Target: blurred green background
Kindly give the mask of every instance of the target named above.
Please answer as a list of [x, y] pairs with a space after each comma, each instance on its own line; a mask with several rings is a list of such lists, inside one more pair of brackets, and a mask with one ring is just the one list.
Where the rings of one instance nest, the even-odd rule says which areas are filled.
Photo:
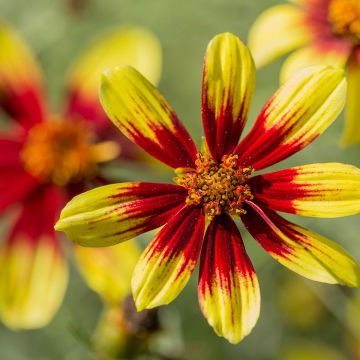
[[[66, 70], [91, 40], [109, 26], [127, 23], [143, 25], [152, 30], [159, 38], [163, 47], [163, 73], [159, 88], [195, 138], [199, 140], [202, 133], [200, 107], [200, 97], [203, 53], [210, 39], [219, 32], [230, 31], [246, 40], [249, 28], [256, 17], [266, 8], [279, 2], [274, 0], [106, 0], [0, 0], [0, 16], [17, 27], [35, 51], [44, 70], [50, 98], [55, 108], [59, 104]], [[348, 300], [355, 295], [356, 291], [304, 281], [272, 260], [246, 233], [242, 231], [248, 251], [259, 277], [262, 295], [262, 309], [259, 321], [251, 335], [238, 345], [234, 346], [217, 337], [202, 316], [197, 303], [196, 288], [196, 274], [180, 297], [166, 308], [166, 314], [175, 330], [180, 332], [183, 338], [178, 337], [173, 345], [182, 351], [181, 358], [210, 360], [221, 359], [266, 360], [350, 359], [350, 333], [357, 332], [352, 323], [347, 321]], [[91, 335], [101, 310], [101, 304], [97, 296], [87, 288], [73, 265], [70, 283], [63, 306], [50, 326], [40, 330], [12, 332], [0, 325], [0, 360], [7, 360], [83, 360], [94, 358], [83, 339]], [[343, 120], [342, 115], [323, 136], [305, 150], [280, 164], [277, 168], [308, 163], [339, 161], [360, 166], [360, 147], [345, 148], [338, 147]], [[297, 218], [295, 221], [337, 241], [350, 251], [356, 259], [360, 261], [359, 230], [359, 215], [341, 219], [327, 219]], [[264, 103], [277, 87], [281, 60], [258, 72], [255, 96], [247, 128], [251, 126]], [[146, 175], [126, 166], [114, 170], [118, 177], [135, 180], [171, 180], [171, 174]], [[306, 350], [316, 348], [320, 356], [312, 358], [308, 352], [297, 358], [292, 349]], [[152, 235], [145, 235], [141, 240], [144, 245]], [[323, 347], [330, 347], [329, 354]], [[74, 4], [80, 7], [74, 12]]]

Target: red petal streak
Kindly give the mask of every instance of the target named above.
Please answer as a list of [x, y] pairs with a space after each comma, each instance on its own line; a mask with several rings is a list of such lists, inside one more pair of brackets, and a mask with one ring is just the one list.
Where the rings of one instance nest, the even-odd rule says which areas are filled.
[[[37, 88], [35, 84], [32, 86], [28, 84], [22, 84], [19, 88], [13, 89], [10, 84], [0, 84], [0, 86], [4, 86], [4, 90], [0, 89], [0, 105], [3, 109], [6, 112], [16, 121], [22, 126], [27, 129], [31, 128], [35, 124], [44, 120], [46, 111], [43, 102], [43, 95], [41, 90]], [[1, 81], [1, 75], [0, 77], [0, 83]]]
[[212, 286], [218, 286], [230, 296], [232, 288], [232, 282], [230, 276], [238, 276], [246, 278], [251, 278], [255, 272], [250, 260], [247, 255], [245, 249], [240, 233], [232, 219], [227, 215], [221, 215], [216, 217], [210, 224], [206, 232], [204, 243], [201, 255], [199, 279], [199, 296], [203, 297], [208, 289], [212, 295]]
[[38, 189], [34, 192], [24, 201], [21, 213], [11, 232], [7, 243], [10, 245], [19, 238], [28, 240], [30, 245], [36, 245], [41, 238], [47, 238], [54, 243], [54, 247], [60, 250], [59, 245], [55, 239], [54, 225], [59, 215], [61, 209], [65, 203], [64, 197], [61, 191], [53, 185], [47, 185]]
[[[280, 126], [273, 126], [269, 128], [264, 127], [264, 123], [266, 122], [268, 109], [272, 106], [272, 99], [263, 109], [253, 127], [247, 136], [239, 143], [234, 152], [239, 155], [239, 161], [245, 166], [252, 166], [256, 171], [276, 163], [297, 152], [303, 148], [306, 145], [298, 139], [294, 139], [293, 143], [283, 144], [284, 139], [292, 130], [296, 123], [294, 124], [285, 131], [284, 132]], [[307, 144], [316, 139], [320, 134], [307, 141]], [[293, 116], [297, 116], [296, 112]]]
[[205, 316], [218, 334], [225, 337], [231, 342], [238, 342], [251, 331], [257, 320], [259, 312], [259, 293], [257, 277], [251, 262], [246, 253], [240, 233], [232, 219], [227, 215], [221, 215], [214, 218], [207, 229], [201, 254], [198, 293], [200, 306]]
[[266, 208], [261, 209], [257, 204], [248, 201], [246, 207], [247, 213], [242, 216], [242, 220], [250, 233], [269, 254], [276, 260], [293, 271], [301, 275], [313, 280], [331, 284], [338, 283], [353, 287], [358, 287], [360, 282], [360, 268], [356, 261], [342, 248], [337, 244], [316, 233], [294, 224], [286, 220], [273, 211]]
[[150, 308], [169, 303], [182, 291], [189, 279], [195, 267], [200, 252], [205, 225], [205, 217], [201, 208], [186, 206], [173, 216], [147, 247], [135, 269], [132, 284], [134, 296], [138, 310], [146, 308]]
[[293, 183], [292, 181], [296, 176], [298, 172], [297, 172], [296, 168], [290, 168], [279, 171], [262, 175], [255, 176], [248, 181], [249, 186], [251, 187], [252, 193], [258, 199], [266, 203], [269, 208], [280, 211], [292, 213], [296, 213], [296, 209], [293, 205], [293, 200], [306, 196], [307, 192], [306, 188], [302, 188], [300, 184]]
[[[247, 103], [246, 98], [252, 95], [244, 95], [244, 97], [239, 114], [237, 119], [233, 119], [233, 105], [229, 100], [225, 105], [222, 100], [222, 105], [217, 118], [209, 103], [215, 102], [215, 100], [208, 99], [207, 92], [205, 85], [202, 92], [202, 114], [204, 131], [209, 148], [214, 158], [220, 161], [222, 156], [225, 154], [231, 153], [237, 145], [245, 123], [247, 115], [247, 109], [245, 109], [245, 104]], [[231, 99], [231, 94], [229, 96]]]
[[176, 258], [181, 254], [186, 261], [178, 271], [178, 277], [186, 268], [188, 272], [190, 269], [186, 266], [191, 262], [191, 269], [193, 270], [198, 258], [200, 252], [205, 223], [205, 218], [201, 208], [190, 207], [186, 206], [171, 218], [170, 220], [151, 243], [147, 251], [149, 258], [151, 258], [152, 254], [161, 252], [163, 261], [165, 257], [170, 262], [172, 258]]
[[249, 232], [259, 243], [265, 250], [271, 254], [275, 254], [278, 256], [286, 258], [288, 254], [292, 254], [292, 248], [287, 245], [278, 235], [279, 230], [280, 231], [273, 221], [275, 219], [281, 219], [285, 222], [286, 221], [274, 212], [268, 209], [266, 211], [262, 208], [253, 202], [248, 201], [246, 209], [247, 213], [242, 216], [242, 221]]
[[61, 217], [56, 226], [57, 230], [64, 231], [70, 239], [84, 246], [107, 246], [116, 244], [161, 226], [184, 206], [187, 192], [183, 187], [177, 185], [140, 182], [113, 184], [99, 187], [77, 196], [68, 203], [61, 213]]
[[6, 135], [2, 134], [0, 138], [0, 170], [1, 174], [0, 179], [0, 212], [4, 211], [9, 206], [21, 201], [33, 190], [39, 185], [39, 181], [24, 171], [19, 154], [23, 145], [20, 141], [3, 138]]
[[[129, 192], [124, 194], [110, 196], [114, 199], [125, 196], [133, 197], [137, 197], [138, 199], [128, 202], [125, 206], [126, 210], [126, 216], [128, 219], [140, 217], [148, 217], [148, 219], [145, 223], [141, 223], [131, 229], [132, 232], [138, 232], [143, 233], [157, 228], [162, 225], [184, 205], [186, 195], [186, 191], [182, 187], [169, 184], [141, 183], [141, 186], [137, 188], [129, 188]], [[110, 235], [120, 237], [125, 233], [129, 232], [130, 230], [127, 228]], [[115, 207], [109, 215], [110, 218], [113, 212], [117, 212]], [[107, 219], [104, 217], [99, 220], [101, 222]], [[122, 208], [121, 204], [118, 208]]]
[[151, 121], [151, 119], [147, 119], [148, 124], [154, 134], [156, 141], [144, 136], [141, 131], [136, 125], [129, 125], [127, 129], [128, 137], [135, 143], [151, 155], [173, 168], [191, 167], [194, 168], [197, 151], [196, 147], [191, 137], [187, 131], [183, 126], [177, 117], [173, 112], [172, 117], [172, 122], [175, 130], [172, 131], [156, 122]]

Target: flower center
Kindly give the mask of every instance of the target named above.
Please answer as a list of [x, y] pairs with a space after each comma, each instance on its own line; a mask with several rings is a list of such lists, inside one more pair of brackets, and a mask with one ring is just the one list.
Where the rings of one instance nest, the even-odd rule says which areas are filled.
[[37, 124], [31, 129], [21, 152], [21, 158], [25, 168], [29, 173], [43, 181], [49, 181], [61, 186], [65, 185], [70, 182], [77, 182], [83, 179], [93, 178], [97, 172], [97, 163], [111, 160], [117, 156], [119, 152], [119, 148], [117, 144], [112, 142], [106, 142], [94, 144], [94, 134], [85, 121], [48, 121]]
[[238, 155], [224, 155], [221, 163], [215, 162], [211, 156], [198, 153], [196, 163], [196, 169], [176, 178], [175, 181], [180, 185], [185, 187], [188, 191], [188, 195], [186, 201], [187, 205], [202, 205], [209, 219], [224, 212], [233, 215], [239, 215], [246, 212], [242, 207], [244, 200], [252, 199], [253, 197], [250, 191], [250, 187], [245, 183], [253, 171], [252, 167], [238, 167]]
[[360, 0], [332, 0], [330, 3], [328, 13], [328, 19], [331, 23], [334, 34], [350, 38], [357, 43], [360, 43]]

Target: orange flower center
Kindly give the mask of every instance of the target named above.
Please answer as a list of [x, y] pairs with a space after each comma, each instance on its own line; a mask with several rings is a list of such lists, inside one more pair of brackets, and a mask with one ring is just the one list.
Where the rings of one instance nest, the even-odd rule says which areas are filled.
[[85, 121], [47, 121], [35, 125], [30, 131], [21, 153], [21, 157], [25, 168], [29, 173], [43, 181], [49, 181], [62, 187], [70, 182], [77, 182], [84, 179], [93, 178], [97, 172], [97, 163], [111, 160], [117, 156], [119, 152], [119, 147], [114, 142], [106, 142], [94, 144], [94, 134]]
[[233, 215], [239, 215], [246, 212], [242, 207], [244, 200], [253, 198], [249, 186], [244, 183], [249, 177], [253, 170], [250, 166], [242, 168], [238, 166], [238, 155], [224, 155], [221, 163], [215, 162], [211, 156], [198, 153], [196, 163], [196, 169], [185, 174], [175, 179], [178, 184], [185, 187], [188, 191], [188, 195], [186, 201], [187, 205], [202, 205], [209, 219], [224, 212]]
[[360, 0], [332, 0], [330, 3], [328, 13], [328, 19], [332, 25], [333, 30], [334, 34], [350, 38], [357, 43], [360, 43]]

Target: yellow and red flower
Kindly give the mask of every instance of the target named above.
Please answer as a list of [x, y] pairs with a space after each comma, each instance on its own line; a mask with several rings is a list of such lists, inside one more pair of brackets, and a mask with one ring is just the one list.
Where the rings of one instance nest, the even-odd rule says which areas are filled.
[[290, 55], [283, 65], [280, 78], [283, 82], [298, 70], [311, 65], [328, 65], [347, 68], [348, 82], [348, 97], [346, 107], [346, 121], [342, 137], [343, 143], [348, 145], [360, 143], [360, 103], [357, 98], [360, 90], [360, 2], [356, 0], [288, 0], [296, 4], [283, 4], [274, 6], [265, 11], [255, 22], [249, 34], [249, 46], [255, 60], [256, 65], [260, 67], [293, 50], [300, 48]]
[[63, 210], [55, 228], [66, 233], [70, 239], [84, 246], [108, 246], [130, 239], [140, 234], [164, 225], [142, 255], [134, 271], [132, 282], [132, 289], [138, 310], [167, 304], [177, 297], [188, 281], [200, 256], [200, 268], [198, 294], [202, 311], [217, 334], [236, 344], [252, 330], [258, 318], [260, 307], [260, 295], [257, 277], [246, 251], [239, 231], [232, 218], [239, 216], [250, 233], [271, 256], [295, 272], [314, 280], [351, 286], [360, 286], [360, 268], [354, 259], [337, 244], [313, 232], [285, 220], [276, 211], [308, 216], [333, 217], [355, 214], [360, 211], [360, 170], [350, 165], [334, 163], [306, 165], [255, 176], [252, 172], [261, 170], [288, 157], [308, 145], [334, 121], [344, 106], [346, 87], [343, 71], [323, 66], [306, 68], [283, 85], [268, 101], [248, 135], [238, 142], [246, 120], [255, 84], [255, 67], [250, 52], [236, 36], [226, 33], [217, 36], [210, 42], [205, 57], [203, 77], [202, 114], [206, 143], [198, 151], [191, 137], [164, 98], [139, 72], [129, 66], [121, 66], [106, 71], [103, 76], [100, 97], [105, 110], [115, 125], [131, 140], [176, 171], [175, 184], [137, 182], [106, 185], [77, 196]]
[[14, 30], [6, 25], [0, 25], [0, 106], [13, 122], [9, 130], [0, 133], [0, 213], [16, 205], [20, 208], [14, 226], [0, 250], [0, 315], [5, 324], [12, 328], [36, 328], [47, 324], [52, 318], [61, 303], [66, 288], [68, 273], [63, 253], [53, 228], [61, 209], [72, 196], [96, 185], [109, 182], [100, 174], [100, 164], [121, 157], [134, 157], [136, 153], [127, 139], [115, 139], [109, 122], [99, 103], [97, 92], [102, 70], [120, 63], [129, 63], [141, 70], [153, 81], [158, 81], [161, 63], [161, 51], [157, 39], [146, 30], [130, 26], [114, 29], [101, 39], [83, 56], [74, 65], [70, 72], [65, 102], [61, 114], [53, 115], [46, 106], [41, 72], [30, 50]]

